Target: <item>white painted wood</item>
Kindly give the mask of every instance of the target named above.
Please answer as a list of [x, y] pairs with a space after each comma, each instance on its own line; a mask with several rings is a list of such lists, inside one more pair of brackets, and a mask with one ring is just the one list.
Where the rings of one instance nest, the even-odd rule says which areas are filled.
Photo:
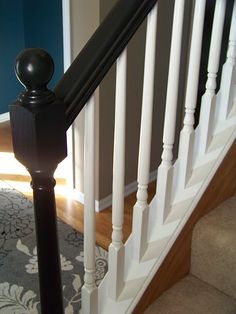
[[63, 52], [64, 68], [64, 72], [66, 71], [71, 64], [71, 21], [70, 10], [71, 12], [70, 4], [70, 0], [62, 0], [62, 9], [63, 29]]
[[[203, 183], [193, 197], [187, 201], [179, 204], [180, 213], [181, 213], [180, 217], [179, 223], [175, 224], [175, 220], [170, 219], [167, 223], [173, 222], [168, 232], [158, 232], [154, 243], [149, 243], [149, 246], [145, 255], [149, 255], [149, 249], [153, 251], [150, 255], [150, 261], [155, 255], [156, 261], [155, 266], [151, 269], [149, 269], [148, 275], [143, 277], [147, 279], [145, 279], [141, 289], [138, 291], [138, 295], [132, 300], [132, 304], [129, 308], [128, 313], [132, 313], [139, 299], [142, 295], [150, 282], [152, 278], [156, 273], [161, 264], [177, 238], [187, 222], [193, 211], [197, 205], [207, 187], [211, 181], [214, 175], [234, 141], [236, 134], [236, 125], [234, 125], [234, 130], [233, 134], [229, 137], [222, 140], [222, 145], [221, 150], [219, 154], [215, 160], [213, 167], [208, 169], [204, 176]], [[142, 270], [136, 269], [137, 274]], [[171, 214], [176, 212], [176, 208], [175, 210], [171, 211]], [[143, 263], [147, 261], [144, 256]], [[154, 245], [154, 251], [152, 248]], [[142, 265], [139, 265], [141, 269]], [[163, 227], [165, 228], [165, 224]]]
[[0, 115], [0, 123], [9, 121], [10, 120], [10, 116], [9, 112], [1, 114]]
[[97, 288], [95, 282], [95, 126], [95, 104], [94, 93], [93, 95], [85, 106], [85, 133], [84, 156], [84, 189], [85, 193], [84, 198], [84, 265], [85, 271], [84, 280], [84, 284], [82, 288], [82, 313], [97, 314]]
[[114, 136], [113, 172], [113, 187], [112, 210], [112, 242], [109, 248], [109, 257], [108, 272], [109, 276], [108, 289], [108, 294], [110, 298], [116, 300], [121, 292], [124, 285], [124, 255], [123, 234], [122, 227], [123, 229], [124, 213], [124, 195], [125, 173], [125, 145], [126, 123], [126, 90], [127, 68], [127, 47], [117, 60], [116, 83], [115, 117]]
[[150, 164], [151, 141], [152, 123], [153, 102], [154, 90], [155, 63], [156, 49], [157, 14], [158, 10], [158, 4], [156, 4], [152, 11], [149, 13], [147, 21], [147, 32], [145, 54], [144, 77], [142, 108], [141, 124], [139, 148], [138, 169], [138, 184], [137, 199], [133, 213], [133, 225], [132, 229], [135, 248], [134, 249], [134, 258], [138, 261], [140, 260], [144, 252], [147, 241], [148, 209], [148, 205], [147, 200], [148, 196], [147, 189], [149, 180]]
[[125, 143], [126, 121], [126, 89], [127, 67], [127, 49], [125, 49], [117, 61], [116, 88], [115, 115], [114, 140], [113, 172], [113, 193], [112, 208], [113, 206], [112, 217], [113, 228], [112, 237], [112, 245], [118, 249], [124, 243], [122, 242], [123, 236], [122, 229], [124, 214], [124, 185], [125, 163]]
[[[198, 177], [197, 181], [202, 183], [194, 186], [189, 186], [178, 194], [177, 199], [181, 199], [181, 203], [171, 204], [172, 208], [164, 224], [160, 225], [156, 224], [152, 237], [148, 238], [148, 242], [141, 259], [137, 259], [133, 252], [137, 247], [137, 243], [134, 232], [131, 235], [125, 245], [125, 268], [124, 287], [118, 299], [107, 298], [108, 281], [109, 277], [107, 275], [99, 288], [99, 295], [103, 297], [99, 302], [99, 313], [107, 314], [112, 312], [123, 313], [132, 313], [145, 290], [160, 266], [191, 215], [218, 168], [235, 139], [236, 135], [236, 119], [235, 121], [236, 105], [233, 106], [230, 116], [227, 121], [221, 121], [219, 129], [222, 134], [213, 135], [213, 139], [211, 143], [217, 142], [217, 154], [214, 150], [214, 156], [210, 158], [210, 165], [208, 154], [212, 155], [212, 152], [205, 152], [202, 157], [203, 163], [201, 171], [195, 168], [193, 170]], [[149, 210], [156, 209], [157, 194], [149, 206]], [[172, 160], [171, 159], [171, 165], [175, 170], [177, 163], [172, 166]], [[191, 188], [191, 193], [188, 192]]]
[[[69, 0], [62, 0], [62, 4], [63, 36], [63, 53], [64, 73], [68, 69], [71, 64], [72, 60], [71, 43], [71, 1]], [[67, 134], [67, 151], [68, 155], [65, 161], [66, 162], [66, 166], [67, 172], [66, 171], [67, 186], [70, 190], [71, 192], [75, 187], [75, 171], [74, 167], [75, 163], [74, 156], [74, 127], [73, 125], [68, 129]]]
[[[172, 204], [170, 213], [163, 225], [155, 225], [155, 232], [152, 233], [152, 237], [147, 239], [149, 240], [141, 260], [137, 260], [136, 255], [132, 253], [137, 247], [133, 232], [125, 245], [125, 268], [124, 287], [118, 299], [115, 300], [107, 297], [108, 281], [109, 277], [106, 276], [99, 288], [99, 295], [101, 298], [99, 301], [99, 313], [109, 314], [115, 311], [117, 313], [132, 313], [141, 297], [164, 260], [178, 236], [183, 229], [185, 225], [209, 184], [218, 168], [236, 137], [236, 103], [232, 109], [227, 121], [221, 121], [219, 128], [221, 134], [213, 135], [213, 139], [211, 145], [217, 141], [217, 150], [214, 150], [214, 156], [208, 157], [213, 154], [211, 151], [205, 153], [202, 157], [202, 165], [205, 169], [205, 171], [194, 168], [193, 170], [197, 175], [198, 181], [202, 183], [195, 187], [194, 193], [189, 193], [189, 189], [193, 190], [190, 185], [179, 193], [177, 199], [181, 199], [181, 203]], [[149, 206], [149, 210], [156, 209], [157, 194]], [[177, 164], [176, 162], [173, 166], [175, 170]]]
[[[159, 224], [163, 224], [169, 213], [173, 174], [172, 160], [173, 158], [173, 147], [175, 135], [176, 116], [177, 108], [178, 91], [180, 66], [181, 48], [182, 35], [185, 0], [176, 0], [175, 3], [173, 24], [172, 31], [172, 37], [170, 58], [168, 80], [167, 94], [163, 138], [163, 145], [162, 162], [158, 169], [157, 186], [157, 220]], [[156, 219], [152, 220], [156, 222]]]
[[[138, 264], [132, 257], [133, 243], [132, 234], [126, 243], [125, 248], [125, 256], [129, 256], [125, 262], [127, 268], [125, 271], [125, 286], [118, 300], [112, 300], [106, 297], [107, 286], [106, 285], [106, 277], [101, 286], [100, 295], [103, 295], [103, 300], [99, 301], [101, 305], [99, 313], [108, 314], [114, 312], [114, 308], [117, 313], [132, 313], [134, 310], [141, 297], [145, 291], [178, 237], [195, 208], [204, 193], [225, 156], [235, 139], [236, 135], [236, 123], [234, 123], [233, 130], [229, 136], [222, 136], [221, 141], [221, 147], [214, 161], [212, 159], [212, 167], [208, 167], [207, 171], [203, 172], [202, 182], [195, 194], [188, 198], [190, 196], [186, 196], [185, 201], [174, 205], [170, 215], [165, 225], [157, 226], [155, 235], [148, 244], [147, 249], [141, 261]], [[227, 124], [224, 123], [225, 127], [222, 124], [222, 134], [225, 133], [223, 129], [227, 128]], [[150, 206], [155, 206], [155, 201]]]
[[234, 1], [234, 6], [232, 16], [230, 32], [229, 37], [229, 42], [227, 54], [226, 62], [223, 67], [222, 72], [220, 91], [218, 95], [219, 99], [218, 105], [219, 105], [217, 116], [217, 120], [223, 120], [227, 119], [229, 113], [232, 108], [233, 103], [234, 99], [234, 90], [236, 82], [236, 69], [235, 65], [236, 61], [236, 1]]
[[222, 39], [225, 14], [226, 6], [226, 0], [217, 0], [216, 3], [213, 23], [211, 40], [209, 56], [208, 65], [208, 76], [206, 84], [206, 89], [205, 93], [202, 98], [201, 107], [199, 126], [199, 135], [197, 144], [198, 150], [196, 158], [199, 156], [204, 154], [207, 150], [212, 137], [215, 113], [216, 95], [215, 93], [217, 85], [216, 80], [219, 67], [220, 56]]
[[176, 190], [180, 190], [184, 189], [190, 177], [192, 169], [193, 148], [194, 140], [194, 121], [195, 123], [194, 115], [197, 103], [198, 85], [200, 68], [201, 54], [203, 31], [205, 11], [206, 4], [206, 0], [198, 0], [195, 4], [193, 25], [191, 39], [190, 55], [189, 60], [188, 75], [186, 92], [185, 105], [185, 110], [184, 125], [182, 130], [180, 134], [179, 147], [179, 152], [178, 156], [179, 164], [177, 185], [175, 188]]

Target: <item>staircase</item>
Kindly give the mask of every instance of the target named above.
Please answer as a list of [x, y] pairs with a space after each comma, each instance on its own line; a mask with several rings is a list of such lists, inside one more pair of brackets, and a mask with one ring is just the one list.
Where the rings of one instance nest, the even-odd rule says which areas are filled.
[[[195, 114], [197, 99], [206, 0], [195, 0], [188, 62], [188, 72], [183, 112], [183, 126], [179, 136], [179, 151], [175, 161], [173, 152], [176, 133], [176, 123], [180, 70], [180, 63], [185, 4], [185, 0], [175, 0], [168, 81], [163, 132], [163, 150], [160, 164], [158, 165], [156, 194], [149, 204], [148, 199], [148, 187], [150, 172], [155, 66], [157, 39], [158, 0], [119, 0], [113, 9], [72, 64], [55, 88], [53, 92], [47, 89], [47, 84], [53, 73], [53, 61], [47, 53], [40, 49], [28, 49], [18, 56], [16, 64], [16, 74], [26, 89], [11, 107], [11, 119], [13, 134], [13, 145], [16, 158], [24, 164], [31, 174], [36, 219], [37, 243], [42, 314], [64, 314], [56, 224], [56, 212], [53, 175], [58, 163], [66, 157], [66, 132], [83, 108], [85, 112], [84, 163], [84, 284], [82, 290], [82, 313], [90, 314], [131, 313], [137, 309], [140, 300], [189, 221], [213, 178], [235, 141], [236, 135], [236, 2], [234, 0], [229, 37], [224, 32], [224, 24], [227, 0], [216, 0], [204, 94], [201, 99], [200, 120], [195, 128]], [[112, 235], [109, 250], [109, 265], [107, 274], [99, 286], [95, 285], [95, 145], [95, 90], [115, 61], [116, 63], [116, 87], [114, 137], [112, 211]], [[137, 181], [137, 198], [133, 211], [132, 232], [127, 241], [123, 242], [125, 161], [127, 54], [127, 44], [147, 16], [147, 23], [141, 120], [140, 127]], [[202, 273], [208, 269], [199, 268], [199, 245], [193, 244], [192, 275], [179, 284], [179, 289], [191, 282], [195, 287], [199, 285], [210, 295], [221, 293], [202, 282]], [[224, 60], [220, 84], [216, 81], [220, 63], [221, 45], [223, 36], [227, 36], [228, 50]], [[210, 271], [207, 278], [210, 284], [219, 289]], [[196, 240], [205, 234], [205, 230], [193, 233]], [[226, 289], [225, 279], [221, 278], [220, 289]], [[228, 301], [229, 306], [234, 306], [234, 301]], [[222, 302], [228, 297], [222, 296]], [[225, 189], [222, 185], [220, 192]]]
[[144, 312], [147, 314], [157, 313], [164, 314], [186, 314], [190, 313], [197, 314], [203, 313], [212, 314], [236, 314], [236, 269], [235, 265], [236, 257], [236, 196], [232, 196], [198, 222], [194, 229], [192, 241], [191, 267], [190, 274], [180, 281], [165, 293]]

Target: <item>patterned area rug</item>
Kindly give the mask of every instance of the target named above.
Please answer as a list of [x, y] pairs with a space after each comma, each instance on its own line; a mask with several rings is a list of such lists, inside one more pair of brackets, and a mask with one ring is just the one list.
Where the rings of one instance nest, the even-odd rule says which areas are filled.
[[[38, 272], [36, 242], [34, 228], [34, 222], [33, 207], [32, 203], [21, 194], [4, 183], [0, 180], [0, 314], [35, 314], [40, 313], [38, 278]], [[58, 225], [59, 240], [61, 255], [61, 263], [63, 290], [65, 313], [68, 314], [78, 313], [81, 306], [81, 287], [83, 283], [83, 277], [84, 273], [83, 266], [83, 236], [66, 224], [59, 220]], [[96, 283], [99, 284], [107, 270], [107, 252], [100, 247], [96, 247]]]

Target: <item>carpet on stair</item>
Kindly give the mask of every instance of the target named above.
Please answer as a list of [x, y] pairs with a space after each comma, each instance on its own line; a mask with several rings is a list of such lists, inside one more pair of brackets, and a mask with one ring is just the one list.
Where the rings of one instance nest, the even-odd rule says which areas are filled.
[[194, 229], [192, 241], [191, 268], [191, 273], [198, 278], [210, 284], [219, 290], [236, 299], [236, 196], [233, 196], [224, 202], [198, 222]]
[[170, 289], [167, 291], [150, 306], [145, 312], [145, 314], [236, 314], [236, 300], [224, 294], [210, 285], [205, 283], [197, 278], [191, 275], [189, 275], [180, 281]]

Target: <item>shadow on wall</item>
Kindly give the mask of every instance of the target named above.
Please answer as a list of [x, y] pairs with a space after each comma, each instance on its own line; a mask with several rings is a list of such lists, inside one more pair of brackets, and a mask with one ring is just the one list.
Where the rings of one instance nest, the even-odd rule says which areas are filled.
[[0, 59], [0, 114], [4, 113], [9, 111], [8, 107], [17, 97], [23, 88], [16, 79], [14, 72], [14, 65], [17, 54], [24, 48], [39, 47], [48, 51], [53, 57], [55, 64], [55, 73], [50, 86], [52, 89], [63, 73], [63, 38], [62, 15], [62, 0], [42, 0], [38, 1], [26, 0], [17, 0], [13, 1], [5, 0], [0, 0], [0, 36], [1, 40]]

